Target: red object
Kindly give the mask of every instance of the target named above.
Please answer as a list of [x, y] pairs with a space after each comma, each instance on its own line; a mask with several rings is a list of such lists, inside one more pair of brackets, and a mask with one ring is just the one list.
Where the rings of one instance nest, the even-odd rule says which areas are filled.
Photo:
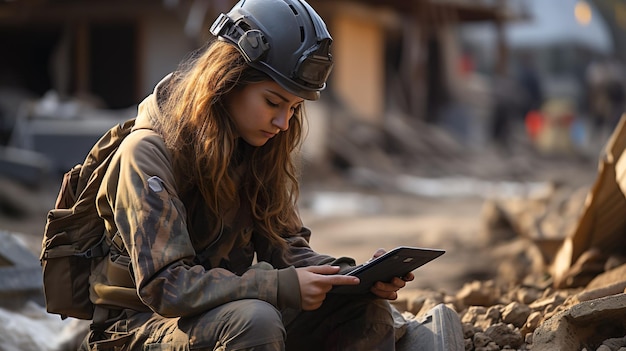
[[526, 130], [531, 139], [531, 140], [535, 140], [540, 132], [544, 126], [544, 117], [539, 111], [533, 110], [528, 112], [526, 116], [525, 121]]

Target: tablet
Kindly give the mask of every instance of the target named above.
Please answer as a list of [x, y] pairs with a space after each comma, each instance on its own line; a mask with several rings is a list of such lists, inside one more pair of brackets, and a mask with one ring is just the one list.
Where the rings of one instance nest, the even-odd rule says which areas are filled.
[[444, 254], [446, 250], [402, 246], [394, 249], [364, 264], [357, 266], [352, 270], [344, 274], [358, 277], [361, 282], [357, 285], [343, 285], [334, 287], [329, 293], [348, 294], [359, 294], [368, 293], [372, 285], [378, 281], [389, 282], [395, 277], [403, 277], [410, 272]]

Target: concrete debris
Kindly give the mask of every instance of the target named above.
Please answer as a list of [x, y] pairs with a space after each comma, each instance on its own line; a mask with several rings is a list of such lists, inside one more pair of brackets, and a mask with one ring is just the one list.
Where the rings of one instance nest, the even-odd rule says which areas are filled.
[[64, 351], [77, 350], [80, 342], [89, 329], [89, 325], [87, 321], [72, 319], [61, 320], [55, 315], [48, 314], [42, 306], [33, 302], [29, 302], [17, 312], [0, 308], [0, 349], [4, 351]]
[[0, 231], [0, 307], [7, 308], [17, 308], [30, 301], [34, 301], [43, 303], [41, 270], [38, 259], [32, 252], [27, 249], [25, 244], [19, 241], [17, 237], [8, 232]]
[[486, 201], [484, 210], [485, 240], [492, 249], [494, 262], [498, 267], [497, 276], [490, 280], [468, 282], [454, 295], [439, 294], [403, 295], [397, 304], [420, 316], [428, 300], [445, 301], [457, 311], [461, 319], [465, 350], [470, 351], [501, 350], [566, 351], [609, 351], [626, 350], [626, 248], [624, 238], [626, 223], [622, 210], [626, 210], [626, 198], [623, 191], [626, 187], [626, 114], [606, 146], [604, 158], [600, 163], [596, 183], [589, 189], [579, 189], [572, 193], [559, 192], [558, 186], [549, 197]]
[[626, 113], [615, 128], [604, 149], [598, 167], [598, 172], [596, 180], [586, 198], [581, 216], [576, 223], [575, 230], [568, 235], [559, 249], [551, 266], [551, 273], [554, 278], [555, 287], [567, 288], [586, 285], [594, 277], [604, 271], [604, 263], [612, 256], [626, 256], [626, 246], [623, 239], [626, 226], [626, 218], [623, 214], [626, 210], [626, 199], [624, 191], [626, 187], [626, 144]]
[[[577, 351], [584, 348], [599, 350], [602, 344], [612, 350], [622, 347], [626, 347], [626, 319], [626, 295], [622, 293], [577, 304], [572, 307], [553, 316], [536, 329], [533, 336], [533, 351]], [[616, 346], [611, 349], [610, 345]]]
[[[598, 350], [603, 343], [613, 345], [617, 343], [621, 346], [609, 350], [617, 350], [625, 345], [619, 344], [626, 339], [626, 295], [622, 292], [599, 297], [592, 300], [580, 301], [580, 296], [588, 296], [589, 290], [584, 289], [570, 290], [545, 289], [541, 295], [536, 294], [540, 289], [532, 287], [514, 286], [507, 288], [494, 289], [495, 281], [473, 282], [466, 285], [475, 291], [489, 291], [494, 294], [492, 300], [480, 300], [489, 304], [483, 306], [473, 305], [466, 305], [467, 301], [450, 296], [438, 297], [450, 302], [446, 304], [456, 311], [461, 319], [465, 350], [545, 350], [578, 351], [584, 348], [588, 350]], [[422, 306], [430, 308], [424, 304], [410, 302], [411, 297], [418, 298], [418, 294], [411, 293], [406, 295], [402, 293], [396, 306]], [[536, 300], [529, 303], [528, 300], [520, 301], [522, 297], [539, 296]], [[429, 310], [421, 309], [415, 314], [419, 316]]]
[[626, 232], [626, 217], [620, 214], [626, 209], [626, 118], [625, 114], [607, 145], [599, 166], [597, 180], [590, 189], [583, 188], [567, 193], [556, 187], [550, 196], [486, 201], [484, 210], [485, 238], [492, 250], [494, 262], [498, 267], [497, 276], [490, 280], [468, 282], [455, 294], [406, 294], [402, 294], [397, 306], [402, 306], [419, 316], [429, 299], [444, 301], [458, 312], [461, 319], [465, 350], [470, 351], [500, 350], [567, 351], [609, 351], [626, 350], [626, 250], [623, 237]]
[[[11, 149], [18, 149], [24, 154], [28, 153], [28, 160], [19, 165], [27, 170], [29, 178], [34, 178], [45, 163], [44, 171], [52, 173], [62, 173], [68, 170], [76, 164], [84, 161], [85, 153], [108, 129], [136, 115], [136, 106], [118, 110], [100, 108], [97, 103], [84, 99], [62, 99], [55, 91], [49, 91], [39, 100], [27, 100], [22, 102], [15, 114], [15, 119], [7, 146]], [[37, 160], [41, 160], [38, 168], [36, 163], [32, 163]], [[15, 162], [13, 157], [6, 160]]]

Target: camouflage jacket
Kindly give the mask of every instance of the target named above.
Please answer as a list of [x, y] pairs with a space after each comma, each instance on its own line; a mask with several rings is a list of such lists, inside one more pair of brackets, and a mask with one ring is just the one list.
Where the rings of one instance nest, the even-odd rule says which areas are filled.
[[[202, 216], [202, 202], [184, 199], [177, 192], [170, 156], [162, 138], [151, 128], [154, 121], [161, 117], [156, 99], [159, 84], [155, 91], [140, 104], [134, 130], [121, 144], [111, 163], [97, 197], [97, 208], [115, 245], [109, 258], [98, 264], [90, 278], [90, 298], [95, 304], [116, 308], [129, 308], [140, 311], [153, 311], [163, 316], [174, 317], [194, 315], [230, 301], [242, 299], [258, 299], [266, 301], [280, 309], [300, 310], [300, 291], [295, 267], [324, 264], [354, 265], [354, 261], [347, 258], [336, 259], [314, 252], [307, 243], [311, 232], [305, 228], [285, 238], [289, 249], [285, 256], [252, 231], [250, 212], [241, 206], [220, 230], [208, 230], [217, 226], [213, 223], [207, 223], [206, 216]], [[252, 264], [255, 253], [258, 264]]]

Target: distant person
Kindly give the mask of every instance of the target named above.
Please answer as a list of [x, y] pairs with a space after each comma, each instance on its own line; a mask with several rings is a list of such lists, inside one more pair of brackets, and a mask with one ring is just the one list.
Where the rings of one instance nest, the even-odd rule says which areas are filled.
[[513, 78], [507, 74], [502, 73], [495, 75], [492, 79], [492, 93], [493, 101], [490, 113], [489, 128], [489, 133], [494, 144], [501, 151], [507, 152], [511, 151], [511, 138], [518, 121], [522, 121], [519, 110], [521, 105], [518, 86]]
[[[304, 100], [316, 100], [324, 88], [333, 63], [329, 50], [332, 40], [321, 17], [303, 0], [272, 1], [250, 0], [238, 2], [228, 14], [222, 14], [210, 29], [216, 38], [158, 84], [153, 93], [140, 104], [134, 131], [123, 141], [112, 161], [99, 192], [97, 207], [106, 224], [107, 233], [114, 244], [108, 257], [96, 267], [90, 281], [91, 300], [96, 304], [94, 322], [82, 350], [395, 350], [395, 333], [390, 300], [397, 299], [397, 291], [415, 277], [411, 273], [388, 283], [378, 282], [371, 289], [371, 295], [349, 295], [329, 294], [334, 285], [356, 285], [359, 279], [339, 274], [355, 265], [354, 259], [329, 257], [315, 252], [308, 246], [310, 231], [302, 225], [296, 206], [299, 185], [293, 155], [302, 141]], [[130, 266], [130, 276], [123, 273]]]
[[518, 74], [518, 78], [519, 84], [523, 90], [524, 94], [522, 109], [523, 116], [527, 116], [532, 111], [536, 111], [540, 110], [544, 99], [544, 96], [540, 78], [536, 66], [530, 53], [523, 53], [520, 58], [520, 62]]

